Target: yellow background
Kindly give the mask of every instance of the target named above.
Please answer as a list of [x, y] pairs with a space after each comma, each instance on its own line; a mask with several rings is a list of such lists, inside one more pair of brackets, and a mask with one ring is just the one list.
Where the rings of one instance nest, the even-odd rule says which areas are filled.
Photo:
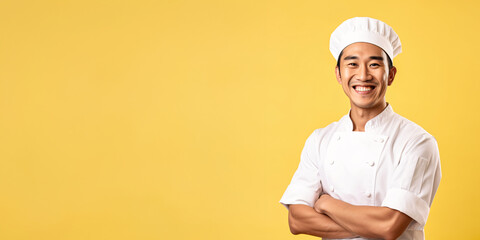
[[343, 21], [353, 16], [368, 16], [380, 19], [391, 25], [400, 36], [404, 52], [394, 59], [399, 74], [386, 96], [395, 111], [420, 125], [436, 137], [440, 148], [443, 177], [426, 226], [427, 239], [480, 239], [479, 226], [479, 112], [480, 62], [479, 3], [474, 1], [150, 1], [25, 1], [0, 1], [0, 239], [315, 239], [309, 236], [292, 236], [287, 227], [287, 211], [278, 202], [296, 169], [303, 144], [310, 133], [335, 121], [348, 112], [348, 101], [334, 77], [335, 62], [328, 49], [329, 34]]

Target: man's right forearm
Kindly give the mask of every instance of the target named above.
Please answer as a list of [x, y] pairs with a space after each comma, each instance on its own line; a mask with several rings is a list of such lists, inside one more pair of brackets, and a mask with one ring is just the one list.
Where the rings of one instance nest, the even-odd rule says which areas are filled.
[[336, 223], [329, 217], [323, 214], [318, 213], [311, 207], [304, 205], [298, 204], [289, 205], [289, 217], [288, 215], [290, 229], [293, 234], [306, 234], [326, 238], [351, 238], [357, 235], [349, 232], [341, 226]]

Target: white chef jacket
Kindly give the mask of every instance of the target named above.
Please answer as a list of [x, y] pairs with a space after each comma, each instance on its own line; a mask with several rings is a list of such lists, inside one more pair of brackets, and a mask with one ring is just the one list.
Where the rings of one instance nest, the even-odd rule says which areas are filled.
[[352, 122], [348, 114], [335, 122], [322, 129], [316, 129], [306, 141], [298, 168], [280, 201], [287, 209], [289, 204], [304, 204], [312, 207], [321, 193], [326, 193], [335, 198], [354, 205], [383, 206], [398, 210], [410, 216], [413, 220], [402, 235], [398, 239], [402, 240], [411, 239], [424, 239], [424, 228], [432, 202], [441, 178], [441, 172], [439, 154], [436, 141], [433, 136], [428, 133], [418, 125], [395, 113], [389, 104], [381, 113], [367, 122], [365, 128], [365, 132], [354, 132]]

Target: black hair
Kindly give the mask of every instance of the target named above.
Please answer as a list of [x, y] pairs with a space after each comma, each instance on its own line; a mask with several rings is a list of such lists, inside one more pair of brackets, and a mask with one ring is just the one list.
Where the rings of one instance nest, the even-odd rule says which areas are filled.
[[[393, 65], [393, 63], [391, 59], [388, 54], [386, 54], [387, 56], [388, 65], [389, 69], [392, 69]], [[336, 65], [339, 69], [340, 65], [340, 61], [343, 53], [343, 50], [342, 50], [339, 55], [337, 62], [337, 65]]]

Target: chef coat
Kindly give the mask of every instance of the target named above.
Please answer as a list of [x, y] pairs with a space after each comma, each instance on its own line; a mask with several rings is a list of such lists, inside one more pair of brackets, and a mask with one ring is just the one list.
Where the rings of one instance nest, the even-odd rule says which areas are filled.
[[280, 202], [288, 208], [288, 204], [303, 204], [312, 207], [322, 193], [328, 194], [335, 198], [354, 205], [383, 206], [398, 210], [409, 216], [413, 219], [405, 231], [398, 239], [424, 239], [424, 228], [434, 196], [438, 188], [441, 177], [441, 172], [438, 148], [435, 138], [418, 125], [395, 113], [389, 104], [381, 113], [367, 122], [365, 126], [365, 132], [354, 132], [352, 122], [348, 114], [324, 128], [315, 130], [308, 138], [303, 149], [299, 165]]

